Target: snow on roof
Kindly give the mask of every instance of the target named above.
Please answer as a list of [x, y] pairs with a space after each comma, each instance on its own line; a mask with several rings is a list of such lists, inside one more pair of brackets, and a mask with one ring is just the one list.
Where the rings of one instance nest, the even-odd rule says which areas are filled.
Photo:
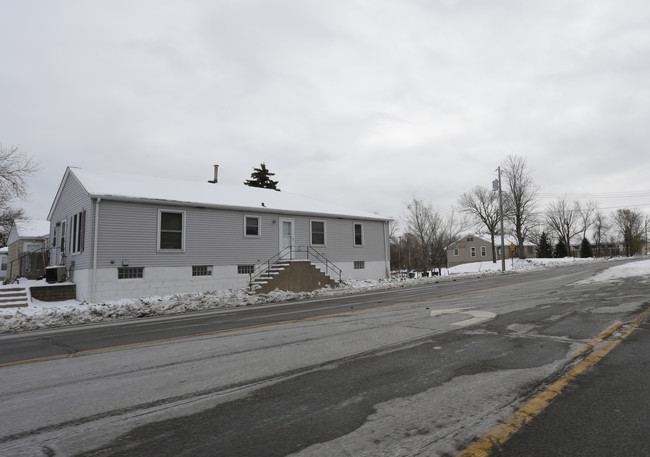
[[50, 221], [32, 220], [15, 220], [14, 223], [16, 227], [17, 233], [20, 238], [40, 238], [49, 236], [50, 230]]
[[259, 211], [301, 213], [379, 220], [389, 220], [390, 218], [367, 212], [361, 211], [282, 191], [250, 187], [242, 184], [237, 186], [228, 184], [191, 181], [164, 178], [82, 170], [78, 168], [68, 168], [92, 197], [123, 199], [137, 199], [163, 201], [174, 203], [243, 209], [254, 209]]

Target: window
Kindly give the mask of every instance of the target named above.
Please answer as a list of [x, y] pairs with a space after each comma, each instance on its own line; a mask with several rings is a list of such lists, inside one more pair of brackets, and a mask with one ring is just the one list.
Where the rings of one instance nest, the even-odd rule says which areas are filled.
[[365, 261], [354, 261], [354, 269], [365, 269]]
[[84, 249], [85, 221], [85, 210], [72, 216], [71, 221], [71, 252], [74, 254], [81, 253]]
[[7, 256], [2, 254], [0, 270], [2, 271], [6, 271], [7, 269]]
[[312, 220], [310, 225], [311, 231], [311, 245], [317, 245], [324, 246], [326, 237], [325, 234], [325, 221]]
[[212, 274], [212, 266], [202, 265], [200, 266], [192, 266], [192, 276], [211, 276]]
[[487, 251], [486, 246], [481, 246], [481, 257], [486, 257], [487, 253]]
[[181, 211], [161, 211], [159, 213], [159, 237], [158, 250], [171, 250], [180, 251], [184, 250], [184, 237], [185, 213]]
[[143, 273], [144, 267], [118, 267], [118, 279], [139, 279], [143, 278]]
[[454, 254], [452, 255], [456, 256], [459, 256], [459, 248], [454, 248]]
[[260, 237], [260, 222], [261, 218], [258, 216], [244, 216], [245, 221], [244, 234], [247, 237]]
[[471, 252], [471, 257], [476, 257], [476, 248], [474, 247], [472, 247], [470, 248]]
[[474, 240], [474, 238], [472, 237], [467, 237], [467, 242], [473, 242]]
[[66, 224], [65, 220], [60, 222], [60, 228], [60, 245], [59, 243], [61, 253], [64, 254], [65, 252], [65, 240]]
[[354, 246], [363, 246], [363, 224], [359, 223], [355, 223], [354, 226]]
[[254, 273], [255, 269], [255, 265], [239, 265], [238, 264], [237, 269], [238, 274], [250, 274]]

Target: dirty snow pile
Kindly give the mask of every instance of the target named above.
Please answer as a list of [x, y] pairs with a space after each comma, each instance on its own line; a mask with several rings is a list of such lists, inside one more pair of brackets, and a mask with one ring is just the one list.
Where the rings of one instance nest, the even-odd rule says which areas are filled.
[[[267, 294], [250, 294], [247, 289], [218, 290], [202, 293], [180, 294], [161, 297], [148, 297], [97, 303], [88, 303], [71, 300], [59, 302], [44, 302], [32, 298], [27, 308], [10, 308], [0, 309], [0, 333], [12, 332], [44, 328], [91, 323], [121, 319], [174, 314], [185, 312], [232, 308], [321, 297], [340, 296], [364, 291], [393, 289], [413, 285], [455, 280], [464, 277], [486, 276], [501, 273], [501, 263], [477, 262], [443, 270], [441, 276], [409, 278], [408, 274], [399, 275], [387, 280], [346, 280], [337, 288], [325, 288], [310, 292], [287, 292], [277, 290]], [[565, 266], [580, 262], [597, 261], [592, 259], [532, 259], [507, 261], [507, 271], [514, 272]], [[620, 277], [646, 275], [650, 274], [650, 260], [633, 262], [609, 269], [593, 278], [601, 277], [600, 281]], [[35, 285], [44, 285], [44, 281], [29, 281], [21, 280], [21, 286], [28, 288]]]

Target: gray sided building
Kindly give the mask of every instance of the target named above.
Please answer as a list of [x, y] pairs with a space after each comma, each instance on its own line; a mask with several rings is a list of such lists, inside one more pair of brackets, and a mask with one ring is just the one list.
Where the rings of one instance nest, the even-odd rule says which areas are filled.
[[388, 218], [331, 204], [285, 192], [219, 183], [186, 181], [89, 171], [68, 167], [65, 172], [48, 216], [50, 223], [50, 264], [65, 266], [69, 278], [77, 286], [77, 299], [90, 302], [246, 287], [252, 270], [282, 252], [286, 254], [309, 247], [340, 268], [342, 279], [381, 279], [389, 276], [389, 257]]

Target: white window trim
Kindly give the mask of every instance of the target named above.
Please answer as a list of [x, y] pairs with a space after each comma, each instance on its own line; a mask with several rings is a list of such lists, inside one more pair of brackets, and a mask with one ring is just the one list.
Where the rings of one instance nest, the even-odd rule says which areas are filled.
[[[326, 247], [327, 245], [327, 225], [325, 220], [317, 219], [310, 219], [309, 228], [309, 238], [310, 244], [311, 246], [315, 246]], [[312, 223], [315, 222], [319, 222], [323, 223], [323, 243], [321, 244], [314, 244], [313, 241], [313, 235], [312, 230], [313, 228]]]
[[[353, 225], [353, 246], [356, 247], [364, 247], [365, 243], [365, 235], [364, 224], [359, 222], [354, 222]], [[357, 244], [356, 241], [356, 228], [357, 224], [361, 226], [361, 244]]]
[[485, 246], [481, 246], [481, 257], [486, 257], [487, 255], [487, 247]]
[[[82, 227], [82, 219], [83, 211], [79, 211], [70, 217], [70, 225], [71, 227], [69, 244], [70, 242], [70, 251], [69, 251], [71, 255], [80, 255], [83, 251], [83, 247], [80, 241], [85, 238], [85, 233], [81, 233], [83, 228], [85, 231], [85, 220], [83, 223], [84, 227]], [[76, 224], [75, 221], [75, 216], [76, 218]]]
[[473, 258], [477, 256], [476, 249], [475, 247], [470, 247], [470, 256]]
[[454, 248], [453, 255], [455, 256], [459, 256], [459, 248]]
[[[261, 232], [262, 228], [261, 221], [261, 216], [253, 215], [246, 215], [245, 213], [244, 217], [243, 230], [243, 236], [246, 238], [261, 238]], [[247, 218], [254, 218], [258, 220], [258, 234], [256, 235], [248, 235], [246, 232], [246, 222]]]
[[[185, 252], [186, 225], [186, 211], [181, 210], [177, 210], [159, 209], [158, 212], [157, 237], [157, 252], [162, 253]], [[162, 213], [171, 213], [182, 214], [182, 228], [181, 245], [181, 249], [161, 249], [160, 245], [161, 241], [161, 225]]]

